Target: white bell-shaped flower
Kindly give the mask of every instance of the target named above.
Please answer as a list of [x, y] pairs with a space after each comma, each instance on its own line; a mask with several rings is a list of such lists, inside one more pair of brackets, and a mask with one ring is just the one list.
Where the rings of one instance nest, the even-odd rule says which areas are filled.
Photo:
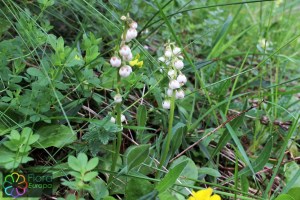
[[113, 56], [112, 58], [111, 56], [110, 63], [112, 66], [113, 67], [120, 67], [121, 65], [121, 59], [116, 56]]
[[165, 109], [170, 109], [171, 102], [169, 101], [171, 100], [164, 100], [162, 104], [162, 107]]
[[176, 75], [176, 71], [171, 69], [171, 70], [168, 71], [168, 75], [172, 80]]
[[179, 74], [177, 78], [177, 80], [180, 84], [181, 85], [185, 84], [187, 81], [187, 79], [185, 75], [183, 74]]
[[184, 91], [182, 90], [177, 90], [175, 95], [176, 99], [183, 99], [185, 95]]
[[119, 71], [119, 75], [122, 77], [127, 77], [131, 74], [132, 70], [132, 68], [130, 66], [126, 65], [125, 65], [121, 67]]
[[173, 93], [174, 90], [173, 90], [169, 88], [167, 90], [167, 96], [172, 97]]
[[121, 115], [121, 122], [123, 122], [127, 119], [126, 118], [122, 113]]
[[120, 48], [119, 52], [121, 56], [126, 56], [130, 55], [131, 51], [130, 47], [126, 45], [124, 45]]
[[117, 120], [113, 117], [111, 117], [110, 121], [113, 123], [117, 122], [115, 121]]
[[164, 53], [165, 57], [170, 58], [172, 55], [172, 51], [170, 49], [166, 49]]
[[124, 56], [122, 57], [124, 61], [131, 61], [133, 58], [133, 56], [131, 52], [130, 53], [128, 56]]
[[171, 80], [169, 83], [169, 88], [174, 90], [180, 88], [180, 83], [176, 80]]
[[116, 94], [114, 97], [114, 102], [117, 103], [121, 103], [122, 101], [122, 96], [120, 94]]
[[131, 22], [129, 26], [134, 29], [137, 29], [138, 25], [137, 22], [133, 21], [132, 24]]
[[174, 47], [173, 52], [174, 55], [178, 55], [181, 51], [182, 50], [178, 47]]
[[132, 28], [131, 28], [127, 30], [126, 37], [126, 42], [128, 42], [137, 37], [137, 33], [138, 34], [136, 29]]
[[181, 70], [184, 66], [184, 64], [182, 60], [176, 60], [174, 63], [174, 67], [179, 70]]

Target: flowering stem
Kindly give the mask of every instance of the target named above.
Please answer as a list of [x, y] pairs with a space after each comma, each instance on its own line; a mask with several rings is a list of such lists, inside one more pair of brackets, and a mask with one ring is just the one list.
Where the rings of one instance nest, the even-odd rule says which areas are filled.
[[169, 151], [171, 141], [172, 133], [173, 121], [174, 117], [175, 103], [175, 93], [174, 90], [170, 101], [171, 105], [170, 106], [169, 123], [168, 126], [168, 130], [165, 147], [163, 150], [162, 155], [160, 162], [159, 169], [161, 169], [165, 162], [167, 157], [167, 155]]
[[[122, 130], [117, 133], [117, 141], [114, 141], [113, 146], [114, 153], [112, 162], [111, 171], [114, 172], [115, 172], [115, 170], [118, 158], [120, 154], [120, 150], [122, 141]], [[117, 114], [116, 118], [116, 122], [119, 127], [122, 127], [121, 116], [121, 103], [118, 103], [116, 106], [116, 110]], [[118, 93], [120, 89], [119, 87], [121, 79], [121, 78], [118, 72], [117, 73], [117, 85], [118, 85], [117, 89]], [[108, 183], [111, 183], [113, 177], [111, 174], [108, 181]]]

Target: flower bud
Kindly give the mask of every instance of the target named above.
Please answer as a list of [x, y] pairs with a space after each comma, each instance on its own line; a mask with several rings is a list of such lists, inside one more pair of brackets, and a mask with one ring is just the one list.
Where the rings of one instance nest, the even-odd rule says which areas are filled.
[[138, 26], [137, 22], [133, 21], [129, 26], [134, 29], [137, 29]]
[[176, 60], [174, 63], [174, 67], [179, 70], [181, 70], [184, 66], [184, 64], [182, 60]]
[[114, 97], [114, 102], [117, 103], [121, 103], [122, 101], [122, 96], [120, 94], [116, 94]]
[[122, 77], [127, 77], [131, 74], [132, 70], [132, 68], [130, 66], [126, 65], [125, 65], [121, 67], [119, 71], [119, 75]]
[[115, 121], [117, 120], [113, 117], [111, 117], [110, 121], [113, 123], [117, 122]]
[[181, 51], [182, 50], [178, 47], [174, 47], [173, 52], [174, 55], [178, 55]]
[[112, 66], [113, 67], [120, 67], [121, 63], [121, 59], [115, 56], [113, 56], [112, 58], [111, 56], [110, 63]]
[[127, 119], [126, 118], [122, 113], [121, 115], [121, 122], [123, 122]]
[[176, 99], [183, 99], [185, 95], [183, 90], [177, 90], [175, 95]]
[[174, 78], [174, 77], [176, 74], [175, 70], [172, 70], [172, 69], [168, 71], [168, 76], [172, 78]]
[[187, 78], [186, 77], [184, 74], [179, 74], [177, 78], [177, 81], [182, 85], [186, 83], [187, 82]]
[[129, 46], [125, 45], [124, 45], [120, 48], [119, 52], [121, 56], [128, 56], [131, 52], [131, 50]]
[[162, 56], [163, 57], [159, 57], [158, 60], [161, 62], [165, 62], [165, 58]]
[[162, 104], [162, 107], [165, 109], [170, 109], [171, 102], [169, 101], [171, 100], [164, 100]]
[[128, 56], [124, 56], [122, 57], [124, 61], [131, 61], [133, 58], [133, 56], [131, 52], [130, 53]]
[[173, 90], [169, 88], [167, 90], [167, 96], [172, 97], [173, 93]]
[[170, 58], [172, 55], [172, 51], [169, 49], [167, 49], [167, 51], [166, 49], [164, 53], [165, 57]]
[[180, 87], [180, 85], [178, 81], [176, 80], [171, 80], [169, 83], [169, 88], [174, 90], [175, 89], [181, 88]]
[[127, 30], [126, 37], [126, 42], [128, 42], [137, 37], [137, 33], [136, 29], [131, 28]]

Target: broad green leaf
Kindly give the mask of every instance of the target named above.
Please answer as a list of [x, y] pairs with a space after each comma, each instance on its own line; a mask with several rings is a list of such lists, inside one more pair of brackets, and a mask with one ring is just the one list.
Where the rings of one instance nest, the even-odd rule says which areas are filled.
[[172, 194], [172, 193], [168, 191], [165, 191], [161, 193], [160, 192], [158, 196], [160, 200], [172, 200], [176, 199]]
[[295, 199], [291, 196], [287, 194], [282, 194], [278, 196], [275, 200], [297, 200], [299, 199]]
[[[288, 183], [292, 181], [295, 177], [295, 176], [300, 169], [299, 165], [294, 161], [292, 162], [290, 162], [284, 165], [284, 175], [286, 179], [287, 184]], [[300, 187], [300, 178], [298, 175], [298, 179], [296, 176], [296, 180], [295, 180], [293, 185], [289, 187], [292, 187], [290, 188], [296, 187]]]
[[99, 160], [96, 156], [95, 158], [90, 159], [87, 164], [86, 168], [86, 172], [87, 171], [93, 170], [98, 164]]
[[170, 154], [172, 157], [175, 153], [180, 147], [182, 143], [182, 138], [184, 134], [186, 131], [186, 125], [180, 122], [173, 127], [172, 131], [172, 135], [170, 149]]
[[28, 67], [27, 72], [29, 75], [38, 77], [45, 78], [44, 74], [42, 73], [40, 69], [32, 67], [30, 68], [29, 69]]
[[106, 183], [101, 179], [97, 179], [99, 178], [95, 179], [94, 179], [89, 183], [91, 187], [90, 192], [90, 193], [94, 200], [101, 200], [106, 197], [108, 197], [109, 193], [108, 189], [107, 188]]
[[287, 194], [294, 198], [294, 199], [299, 200], [300, 200], [300, 187], [297, 187], [290, 189]]
[[221, 177], [221, 175], [218, 170], [210, 168], [204, 167], [203, 167], [199, 169], [198, 172], [200, 174], [204, 174], [209, 175], [215, 177]]
[[169, 170], [169, 171], [165, 176], [157, 185], [155, 188], [159, 193], [162, 193], [171, 187], [172, 187], [174, 183], [176, 183], [177, 178], [178, 178], [186, 166], [188, 162], [189, 161], [185, 161], [180, 163], [173, 168]]
[[84, 170], [85, 169], [87, 165], [88, 159], [87, 155], [84, 153], [80, 152], [77, 157], [78, 161], [79, 160], [81, 164], [81, 170]]
[[89, 172], [84, 175], [84, 179], [82, 179], [86, 182], [88, 182], [95, 178], [98, 174], [98, 172], [92, 171], [93, 172]]
[[125, 192], [125, 196], [126, 200], [134, 200], [138, 199], [143, 196], [149, 193], [154, 190], [154, 185], [151, 184], [148, 180], [138, 179], [131, 179], [126, 185]]
[[128, 171], [137, 166], [138, 166], [143, 163], [148, 156], [149, 154], [150, 145], [148, 144], [144, 144], [142, 145], [137, 146], [133, 146], [129, 148], [128, 148], [125, 154], [126, 156], [127, 166], [126, 166]]
[[[182, 171], [180, 175], [181, 177], [185, 177], [188, 179], [185, 179], [181, 180], [182, 184], [189, 185], [194, 185], [195, 183], [196, 182], [192, 180], [188, 180], [189, 178], [194, 180], [198, 178], [198, 168], [192, 159], [189, 158], [185, 156], [181, 156], [173, 162], [172, 163], [170, 167], [170, 169], [174, 168], [175, 167], [179, 164], [183, 162], [183, 161], [187, 161], [187, 165], [185, 167]], [[176, 186], [174, 186], [174, 190], [177, 191], [182, 194], [188, 195], [189, 193], [184, 187]]]
[[[145, 127], [147, 118], [147, 111], [146, 106], [142, 105], [140, 105], [137, 110], [137, 125], [140, 127]], [[143, 131], [138, 131], [139, 134], [143, 133]]]
[[67, 67], [82, 66], [84, 65], [84, 61], [81, 55], [81, 53], [80, 55], [76, 49], [73, 49], [72, 52], [68, 56], [66, 60], [65, 65]]
[[68, 157], [68, 163], [69, 167], [76, 171], [80, 172], [81, 168], [81, 162], [75, 157], [71, 155]]
[[48, 126], [44, 126], [37, 130], [36, 133], [40, 136], [39, 141], [32, 145], [37, 148], [46, 148], [52, 146], [59, 148], [63, 147], [73, 142], [77, 139], [75, 134], [69, 127], [62, 125], [50, 125]]
[[76, 171], [72, 171], [68, 173], [70, 174], [70, 175], [76, 178], [81, 179], [81, 173]]

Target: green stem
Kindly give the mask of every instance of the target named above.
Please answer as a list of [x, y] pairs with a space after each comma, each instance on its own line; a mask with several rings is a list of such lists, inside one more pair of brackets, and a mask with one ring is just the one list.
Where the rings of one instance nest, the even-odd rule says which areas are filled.
[[162, 156], [160, 162], [159, 169], [161, 169], [165, 162], [169, 151], [172, 135], [172, 131], [174, 115], [175, 105], [175, 93], [174, 90], [171, 98], [171, 102], [169, 118], [168, 130], [166, 144], [164, 150], [163, 148]]
[[[122, 130], [117, 133], [117, 141], [114, 141], [113, 144], [114, 152], [111, 169], [112, 172], [115, 172], [116, 167], [118, 158], [120, 154], [121, 145], [122, 141]], [[119, 127], [122, 127], [121, 118], [121, 103], [118, 103], [115, 108], [117, 113], [116, 122]], [[121, 78], [117, 70], [117, 91], [119, 94], [120, 90], [119, 86], [120, 84]], [[109, 177], [108, 183], [112, 183], [111, 182], [113, 178], [113, 177], [111, 174]]]

